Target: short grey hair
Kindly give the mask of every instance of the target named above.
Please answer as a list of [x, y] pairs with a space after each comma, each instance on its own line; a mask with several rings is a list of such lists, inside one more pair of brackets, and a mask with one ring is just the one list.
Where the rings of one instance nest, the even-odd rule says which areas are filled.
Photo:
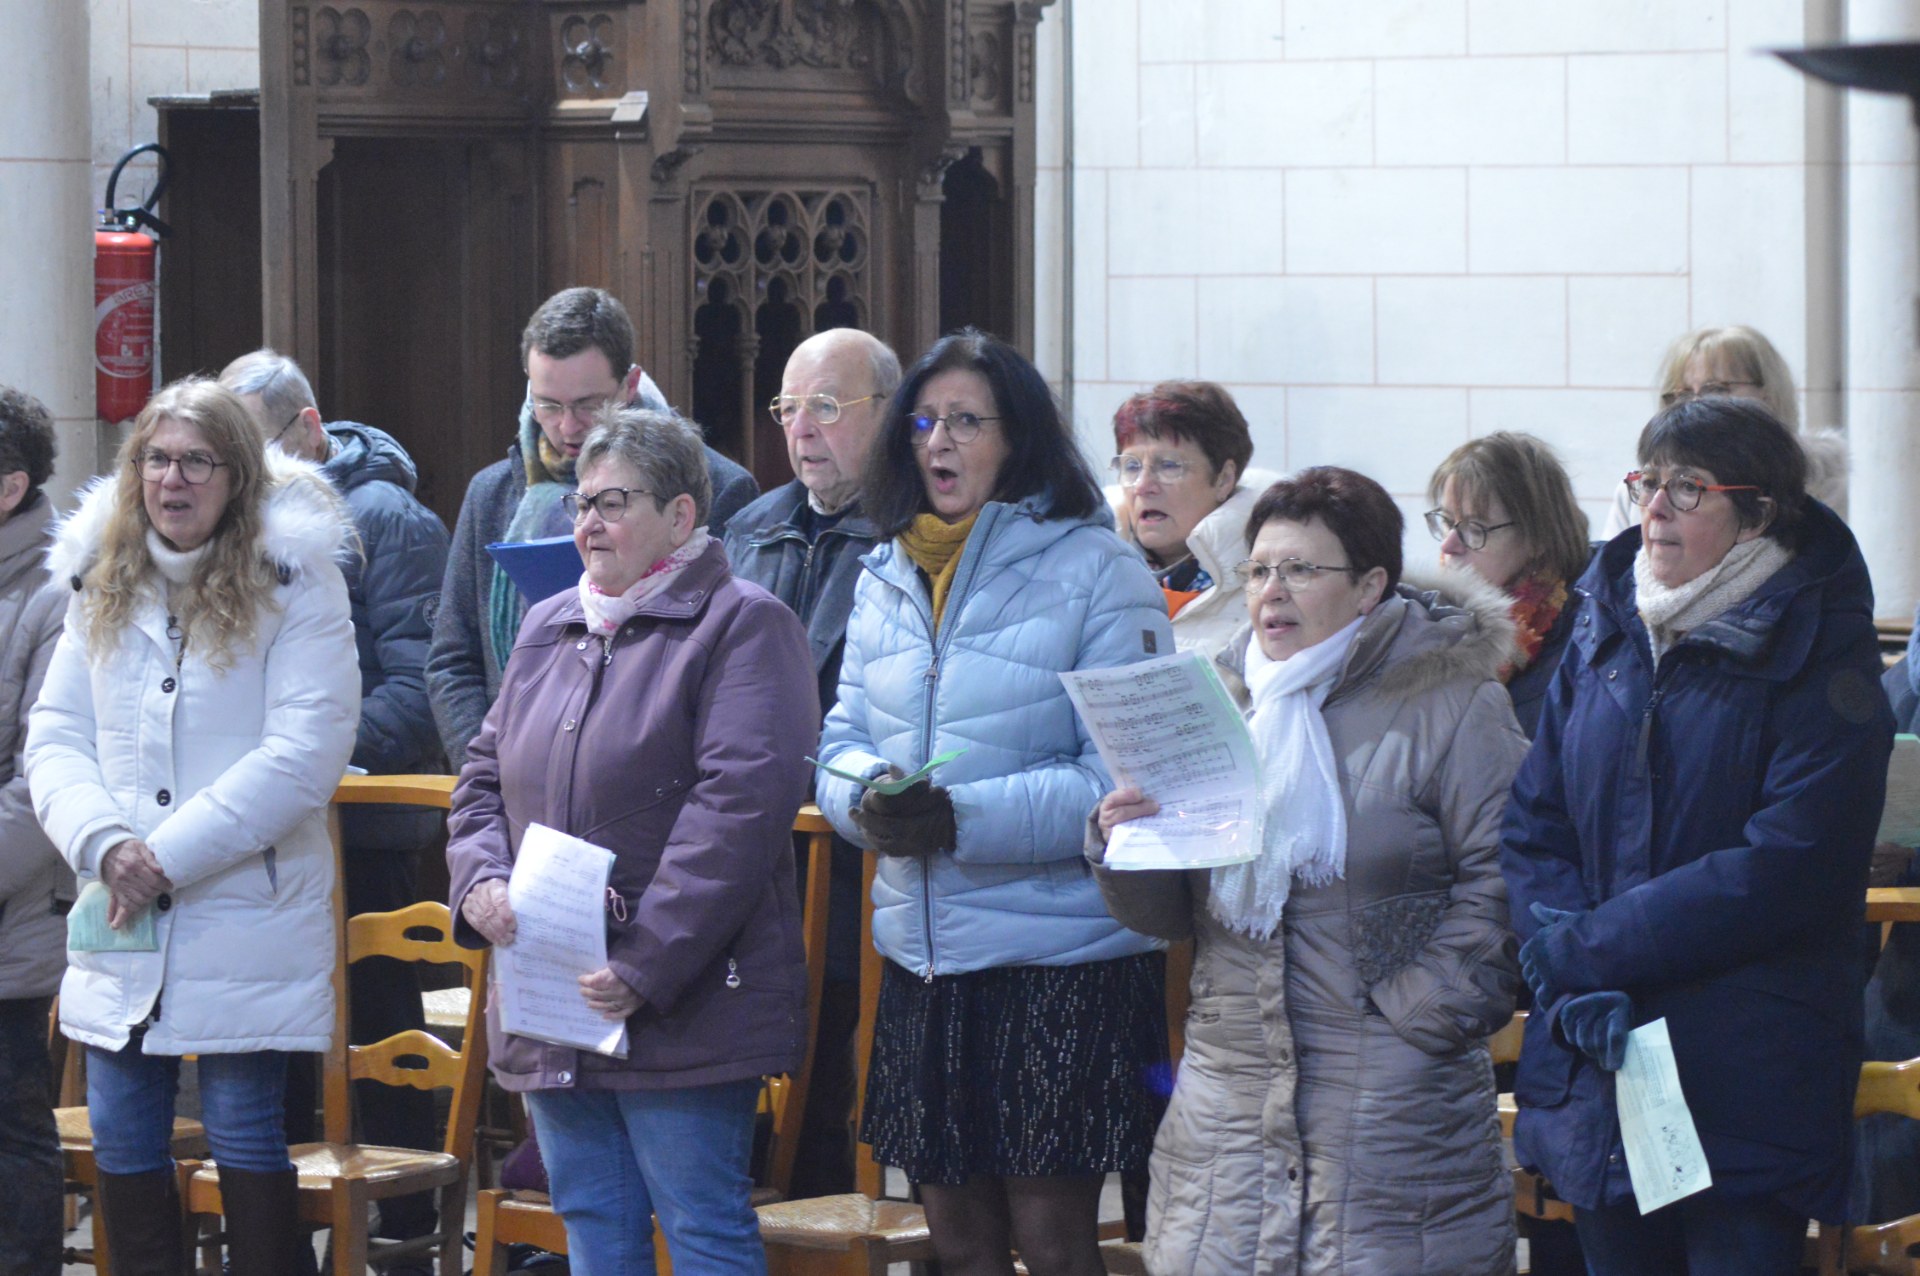
[[268, 433], [289, 421], [295, 414], [308, 408], [318, 407], [309, 381], [295, 361], [269, 348], [263, 348], [236, 358], [224, 368], [219, 377], [220, 384], [237, 395], [258, 394], [270, 420], [258, 423]]
[[711, 481], [700, 426], [674, 412], [635, 407], [609, 408], [583, 443], [574, 473], [583, 474], [602, 461], [618, 461], [630, 467], [653, 497], [657, 511], [680, 494], [691, 495], [695, 506], [695, 527], [707, 524], [711, 503]]
[[876, 338], [862, 344], [866, 346], [870, 362], [876, 396], [883, 401], [890, 398], [900, 385], [903, 374], [898, 356], [888, 344]]

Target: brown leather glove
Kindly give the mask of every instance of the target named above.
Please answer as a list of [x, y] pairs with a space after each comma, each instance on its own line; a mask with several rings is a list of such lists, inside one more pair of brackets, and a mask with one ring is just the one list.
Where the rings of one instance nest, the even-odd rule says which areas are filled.
[[889, 796], [870, 788], [865, 791], [860, 806], [851, 812], [851, 818], [864, 836], [869, 849], [880, 855], [907, 856], [952, 851], [957, 839], [955, 816], [949, 792], [922, 780], [900, 794]]

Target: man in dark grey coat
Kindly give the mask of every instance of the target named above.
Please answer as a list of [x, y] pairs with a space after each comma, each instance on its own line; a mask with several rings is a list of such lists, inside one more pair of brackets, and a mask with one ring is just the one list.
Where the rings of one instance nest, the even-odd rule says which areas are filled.
[[[796, 479], [741, 509], [728, 526], [724, 542], [736, 577], [761, 585], [794, 610], [806, 626], [823, 715], [837, 700], [841, 657], [862, 556], [877, 543], [877, 530], [859, 507], [861, 474], [890, 397], [901, 379], [900, 363], [889, 347], [865, 332], [844, 328], [821, 332], [798, 345], [787, 363], [773, 413], [782, 425]], [[860, 850], [836, 835], [832, 851], [825, 981], [819, 1013], [812, 1083], [803, 1119], [791, 1191], [795, 1198], [848, 1192], [853, 1189], [853, 1149], [850, 1125], [855, 1090], [853, 1039], [858, 1020], [859, 926], [862, 859]]]
[[35, 817], [21, 760], [28, 718], [60, 632], [69, 593], [64, 581], [49, 585], [45, 557], [54, 521], [51, 502], [41, 489], [52, 473], [56, 446], [50, 414], [37, 398], [0, 386], [0, 1177], [9, 1198], [0, 1212], [0, 1272], [55, 1276], [61, 1271], [62, 1164], [52, 1107], [47, 1036], [51, 1003], [66, 967], [63, 916], [75, 893], [73, 876]]
[[[235, 359], [221, 374], [221, 381], [247, 404], [268, 444], [319, 466], [350, 508], [362, 554], [344, 565], [362, 677], [361, 713], [352, 764], [376, 775], [440, 770], [440, 747], [427, 694], [426, 659], [449, 542], [445, 526], [413, 495], [417, 470], [400, 443], [379, 429], [352, 422], [323, 423], [309, 382], [294, 361], [266, 348]], [[390, 911], [418, 901], [415, 865], [438, 831], [438, 814], [372, 808], [342, 812], [343, 873], [348, 913]], [[412, 965], [382, 959], [359, 962], [350, 969], [351, 1040], [364, 1045], [425, 1024], [417, 976]], [[369, 1083], [357, 1087], [356, 1097], [368, 1141], [424, 1149], [436, 1145], [431, 1094]], [[290, 1141], [312, 1140], [316, 1079], [313, 1055], [296, 1055], [289, 1068], [288, 1129]], [[431, 1231], [435, 1213], [429, 1194], [382, 1201], [380, 1235], [401, 1240]]]
[[[573, 463], [600, 410], [614, 401], [668, 409], [656, 385], [633, 360], [635, 332], [623, 304], [604, 289], [578, 287], [554, 294], [533, 314], [522, 336], [522, 359], [529, 391], [519, 410], [517, 434], [504, 459], [481, 470], [470, 482], [456, 525], [427, 667], [430, 697], [446, 755], [457, 770], [500, 688], [502, 670], [529, 603], [485, 550], [490, 542], [517, 542], [570, 534], [573, 527], [560, 508], [560, 497], [573, 488]], [[705, 449], [712, 492], [708, 534], [720, 539], [731, 516], [759, 494], [756, 484], [743, 468], [709, 447]]]

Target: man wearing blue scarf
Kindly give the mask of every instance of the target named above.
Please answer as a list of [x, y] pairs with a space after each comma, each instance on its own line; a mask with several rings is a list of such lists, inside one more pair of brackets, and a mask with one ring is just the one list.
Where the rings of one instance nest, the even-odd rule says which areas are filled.
[[[528, 603], [485, 550], [488, 543], [524, 541], [572, 533], [559, 499], [574, 486], [574, 462], [601, 409], [613, 402], [667, 410], [667, 403], [650, 377], [633, 361], [634, 329], [622, 302], [604, 290], [577, 286], [553, 295], [534, 313], [522, 336], [522, 358], [529, 389], [519, 411], [517, 436], [504, 458], [480, 471], [470, 483], [457, 521], [442, 588], [426, 670], [434, 716], [449, 760], [457, 771], [500, 686], [501, 673]], [[713, 495], [708, 534], [719, 539], [730, 516], [758, 495], [757, 485], [742, 467], [708, 447], [706, 453]]]

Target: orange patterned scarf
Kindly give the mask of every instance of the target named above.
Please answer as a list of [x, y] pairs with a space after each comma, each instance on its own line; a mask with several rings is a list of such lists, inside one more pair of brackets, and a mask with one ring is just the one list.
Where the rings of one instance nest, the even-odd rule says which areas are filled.
[[1510, 614], [1516, 625], [1516, 645], [1520, 659], [1502, 665], [1497, 675], [1503, 684], [1529, 666], [1537, 656], [1568, 600], [1568, 589], [1565, 581], [1534, 575], [1524, 579], [1514, 591]]

